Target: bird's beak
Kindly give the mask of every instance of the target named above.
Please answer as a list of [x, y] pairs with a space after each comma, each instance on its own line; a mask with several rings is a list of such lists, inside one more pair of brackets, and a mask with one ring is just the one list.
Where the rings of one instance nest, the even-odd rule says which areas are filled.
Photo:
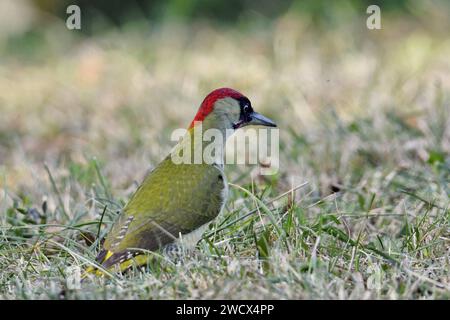
[[253, 112], [249, 114], [249, 116], [250, 120], [244, 125], [258, 125], [270, 127], [277, 127], [277, 126], [274, 121], [256, 112]]

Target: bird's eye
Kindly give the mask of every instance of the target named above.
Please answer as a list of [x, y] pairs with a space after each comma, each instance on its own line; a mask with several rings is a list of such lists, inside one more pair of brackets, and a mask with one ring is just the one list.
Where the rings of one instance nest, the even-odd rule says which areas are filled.
[[243, 108], [244, 113], [247, 113], [249, 110], [249, 106], [247, 105], [246, 104]]

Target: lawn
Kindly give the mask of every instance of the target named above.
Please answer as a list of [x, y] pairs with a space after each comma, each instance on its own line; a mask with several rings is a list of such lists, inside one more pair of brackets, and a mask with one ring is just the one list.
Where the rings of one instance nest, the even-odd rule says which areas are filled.
[[[154, 24], [138, 21], [87, 36], [65, 28], [64, 21], [30, 22], [29, 32], [0, 36], [0, 237], [0, 299], [58, 299], [61, 290], [69, 285], [65, 298], [74, 299], [450, 299], [450, 38], [448, 17], [437, 7], [430, 6], [422, 16], [389, 15], [383, 18], [383, 30], [367, 30], [364, 10], [320, 28], [304, 17], [289, 12], [271, 20], [257, 20], [255, 24], [223, 25], [200, 20], [189, 23], [170, 21]], [[256, 166], [226, 166], [231, 193], [224, 212], [208, 229], [194, 251], [174, 258], [158, 254], [144, 270], [136, 268], [110, 278], [90, 278], [78, 287], [71, 287], [72, 276], [93, 263], [103, 237], [147, 171], [159, 163], [174, 144], [169, 139], [172, 130], [188, 126], [204, 96], [213, 89], [227, 85], [248, 95], [255, 109], [275, 120], [280, 130], [280, 170], [273, 176], [259, 176]]]

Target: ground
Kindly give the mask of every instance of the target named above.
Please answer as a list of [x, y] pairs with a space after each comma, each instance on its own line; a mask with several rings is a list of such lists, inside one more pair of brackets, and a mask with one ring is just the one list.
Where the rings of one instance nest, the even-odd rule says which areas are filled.
[[[394, 17], [383, 21], [383, 30], [367, 30], [363, 18], [327, 29], [313, 28], [308, 21], [289, 14], [260, 27], [245, 26], [241, 30], [200, 22], [188, 26], [171, 23], [151, 27], [139, 23], [88, 38], [56, 24], [14, 41], [1, 40], [2, 62], [0, 70], [0, 299], [57, 299], [67, 284], [66, 298], [151, 299], [262, 298], [287, 299], [421, 299], [450, 298], [450, 59], [450, 40], [445, 23], [436, 11], [425, 28], [422, 24]], [[188, 126], [204, 96], [213, 88], [230, 86], [248, 95], [255, 109], [277, 121], [280, 131], [280, 171], [274, 176], [259, 176], [254, 166], [227, 166], [231, 194], [224, 213], [210, 227], [194, 251], [173, 259], [158, 255], [144, 271], [136, 268], [113, 279], [95, 277], [70, 290], [74, 274], [92, 264], [102, 238], [147, 171], [158, 163], [172, 147], [171, 130]], [[25, 41], [30, 50], [17, 50], [23, 46]]]

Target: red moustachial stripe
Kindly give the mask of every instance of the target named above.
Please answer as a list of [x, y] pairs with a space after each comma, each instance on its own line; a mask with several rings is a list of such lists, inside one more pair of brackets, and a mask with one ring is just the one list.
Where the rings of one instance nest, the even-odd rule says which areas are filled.
[[224, 98], [229, 97], [238, 99], [244, 96], [237, 91], [230, 88], [220, 88], [213, 91], [206, 96], [199, 109], [194, 119], [190, 125], [189, 129], [194, 126], [194, 122], [199, 121], [203, 121], [213, 109], [216, 101]]

